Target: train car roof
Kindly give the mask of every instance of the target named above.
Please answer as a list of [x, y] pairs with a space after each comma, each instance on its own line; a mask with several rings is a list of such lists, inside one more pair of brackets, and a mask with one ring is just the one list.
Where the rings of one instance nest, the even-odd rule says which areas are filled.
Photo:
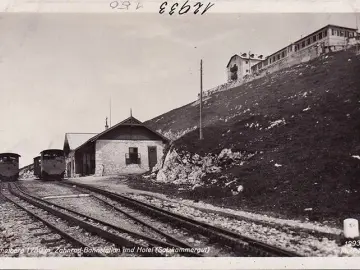
[[53, 152], [65, 152], [61, 149], [47, 149], [42, 151], [39, 153]]
[[22, 157], [20, 155], [16, 153], [12, 153], [8, 152], [9, 153], [0, 153], [0, 156], [11, 156]]

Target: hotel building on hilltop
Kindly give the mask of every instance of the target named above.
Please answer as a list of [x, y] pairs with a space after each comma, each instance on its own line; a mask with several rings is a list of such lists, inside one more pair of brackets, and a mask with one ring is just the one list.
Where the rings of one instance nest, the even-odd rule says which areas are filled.
[[285, 47], [266, 57], [244, 54], [232, 56], [227, 65], [228, 82], [242, 81], [251, 75], [255, 75], [266, 70], [268, 72], [272, 72], [304, 62], [308, 61], [317, 57], [324, 53], [335, 51], [343, 50], [353, 45], [358, 44], [360, 36], [357, 29], [333, 25], [330, 24], [296, 41]]
[[231, 57], [227, 65], [228, 81], [228, 82], [233, 81], [235, 81], [241, 79], [246, 75], [251, 73], [251, 66], [253, 66], [258, 63], [259, 63], [265, 59], [266, 58], [262, 55], [258, 55], [249, 53], [243, 53], [239, 55], [236, 54]]

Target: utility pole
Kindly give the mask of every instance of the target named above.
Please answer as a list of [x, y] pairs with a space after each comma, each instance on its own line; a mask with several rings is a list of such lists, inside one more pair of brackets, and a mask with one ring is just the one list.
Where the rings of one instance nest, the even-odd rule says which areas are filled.
[[251, 72], [251, 60], [250, 56], [251, 52], [249, 50], [249, 62], [248, 60], [249, 68], [249, 76]]
[[201, 58], [200, 65], [200, 118], [199, 129], [200, 135], [199, 133], [200, 138], [198, 139], [203, 140], [202, 121], [202, 105], [203, 97], [202, 99], [203, 91], [203, 80], [202, 82], [203, 76], [202, 64], [202, 60]]

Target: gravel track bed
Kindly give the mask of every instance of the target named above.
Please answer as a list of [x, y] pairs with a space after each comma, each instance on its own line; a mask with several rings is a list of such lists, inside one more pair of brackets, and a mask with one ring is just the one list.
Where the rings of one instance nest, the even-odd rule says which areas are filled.
[[[84, 198], [67, 198], [51, 199], [51, 202], [53, 202], [67, 208], [89, 216], [91, 217], [125, 229], [131, 231], [151, 237], [163, 241], [167, 240], [147, 227], [137, 223], [122, 213], [115, 210], [109, 206], [98, 200], [94, 197], [86, 197]], [[83, 207], [86, 205], [86, 208]]]
[[255, 222], [243, 221], [236, 219], [224, 217], [217, 214], [207, 213], [191, 207], [178, 203], [168, 202], [154, 197], [141, 195], [127, 194], [127, 196], [158, 207], [171, 212], [179, 214], [216, 226], [221, 227], [264, 242], [268, 244], [287, 249], [296, 252], [305, 256], [335, 256], [339, 257], [346, 256], [360, 256], [360, 250], [352, 247], [350, 245], [340, 246], [333, 240], [326, 238], [327, 237], [318, 238], [308, 233], [302, 232], [288, 228], [282, 230], [279, 228], [257, 224]]
[[[134, 243], [134, 244], [142, 246], [146, 249], [147, 247], [151, 247], [152, 245], [147, 242], [147, 241], [120, 231], [106, 226], [91, 219], [82, 217], [68, 211], [64, 210], [61, 209], [60, 211], [67, 214], [75, 217], [81, 219], [81, 220], [86, 222], [103, 230], [116, 235]], [[143, 253], [138, 253], [140, 254], [134, 253], [114, 254], [110, 254], [110, 256], [114, 256], [119, 257], [119, 255], [122, 257], [137, 257], [142, 255], [146, 255], [146, 251]], [[116, 248], [116, 244], [111, 244], [106, 247], [109, 248]], [[163, 254], [166, 256], [181, 256], [178, 254], [173, 254], [169, 253], [171, 254]], [[86, 236], [89, 233], [85, 233]], [[78, 226], [74, 228], [79, 228]]]
[[[115, 245], [100, 237], [92, 234], [81, 228], [79, 226], [73, 225], [53, 215], [48, 212], [30, 204], [12, 195], [10, 195], [13, 199], [24, 207], [31, 210], [39, 216], [50, 223], [55, 226], [62, 231], [65, 232], [74, 238], [84, 243], [89, 247], [93, 248], [95, 252], [99, 250], [99, 253], [104, 253], [100, 251], [108, 250], [116, 248]], [[65, 251], [61, 248], [61, 252], [56, 252], [57, 256], [69, 256], [68, 252], [70, 252], [69, 250]], [[124, 256], [118, 252], [107, 254], [109, 256]]]
[[[58, 198], [46, 199], [49, 203], [53, 202], [64, 207], [88, 216], [95, 219], [106, 222], [112, 225], [116, 226], [141, 234], [166, 242], [165, 238], [155, 233], [146, 227], [136, 223], [135, 222], [119, 212], [95, 198], [90, 196], [91, 197], [67, 198]], [[56, 190], [60, 194], [71, 194], [90, 193], [88, 192], [80, 192], [72, 187], [62, 186], [61, 184], [51, 183], [45, 183], [47, 184], [44, 188], [40, 187], [35, 182], [35, 186], [27, 185], [25, 188], [23, 184], [20, 189], [34, 196], [53, 194], [52, 190]], [[87, 219], [65, 210], [59, 209], [60, 211], [85, 221], [95, 226], [112, 233], [124, 238], [137, 244], [147, 247], [151, 245], [145, 240], [140, 238], [98, 223], [95, 221]], [[172, 256], [178, 256], [178, 254], [172, 254]], [[129, 253], [130, 257], [133, 254]]]
[[[98, 219], [117, 226], [122, 227], [128, 230], [134, 231], [133, 226], [131, 229], [131, 224], [125, 224], [121, 217], [117, 216], [117, 212], [113, 210], [105, 205], [101, 205], [95, 198], [87, 197], [83, 198], [69, 198], [53, 199], [49, 202], [53, 202], [67, 208], [88, 216], [92, 218]], [[111, 228], [109, 228], [93, 221], [82, 217], [76, 216], [75, 214], [65, 210], [59, 210], [73, 216], [77, 217], [90, 223], [105, 230], [113, 232], [131, 241], [136, 242], [140, 244], [144, 244], [148, 245], [146, 241], [137, 239], [130, 235], [125, 233], [120, 232]], [[86, 209], [84, 209], [84, 205], [86, 205]], [[104, 210], [108, 213], [103, 213]], [[139, 230], [135, 232], [140, 233]], [[122, 225], [127, 225], [127, 227]]]
[[[61, 225], [61, 229], [70, 235], [81, 241], [89, 246], [93, 248], [100, 249], [115, 249], [116, 245], [96, 235], [86, 231], [79, 226], [75, 226], [66, 222]], [[114, 230], [96, 222], [90, 219], [85, 218], [65, 210], [61, 209], [56, 209], [61, 212], [79, 219], [90, 224], [108, 232], [113, 233], [130, 241], [136, 242], [139, 244], [143, 244], [147, 242], [140, 240], [136, 241], [133, 237], [127, 234]], [[116, 253], [107, 255], [111, 256], [121, 257], [125, 255], [120, 253]], [[60, 218], [56, 218], [56, 221], [60, 221]], [[132, 254], [127, 254], [128, 256], [132, 256]], [[76, 234], [73, 232], [76, 231]]]
[[189, 199], [183, 199], [175, 197], [170, 197], [162, 193], [158, 193], [139, 189], [130, 188], [129, 185], [130, 181], [125, 177], [118, 177], [115, 179], [108, 179], [104, 177], [85, 177], [81, 178], [74, 178], [69, 180], [75, 183], [81, 183], [105, 189], [119, 194], [130, 195], [134, 194], [148, 196], [172, 203], [179, 203], [199, 210], [208, 213], [220, 214], [222, 216], [259, 223], [266, 226], [285, 228], [286, 227], [296, 231], [303, 231], [307, 233], [313, 234], [317, 237], [328, 237], [332, 239], [337, 238], [342, 232], [342, 228], [335, 225], [330, 221], [319, 222], [294, 219], [279, 218], [269, 215], [245, 211], [238, 209], [233, 209], [217, 206], [207, 203], [201, 201], [195, 202]]
[[[0, 213], [1, 217], [0, 224], [0, 255], [4, 257], [37, 257], [76, 256], [72, 253], [69, 253], [62, 255], [55, 250], [58, 248], [70, 249], [73, 246], [65, 240], [58, 234], [53, 231], [40, 221], [37, 220], [25, 211], [15, 205], [11, 202], [2, 197], [0, 205]], [[5, 195], [17, 202], [20, 202], [20, 200], [4, 191]], [[21, 205], [30, 209], [30, 205], [21, 201]], [[57, 240], [50, 244], [51, 240]]]
[[18, 182], [18, 186], [23, 190], [27, 192], [32, 195], [40, 197], [50, 196], [61, 195], [76, 195], [82, 193], [69, 187], [57, 185], [55, 183], [51, 182], [44, 182], [39, 180], [35, 180], [33, 181], [20, 181]]
[[[172, 225], [149, 216], [145, 216], [142, 212], [137, 211], [122, 204], [106, 197], [106, 196], [91, 191], [85, 190], [89, 193], [104, 200], [127, 213], [148, 224], [150, 224], [154, 227], [188, 244], [193, 247], [198, 248], [209, 248], [209, 253], [204, 254], [207, 256], [220, 256], [224, 257], [233, 256], [238, 256], [229, 248], [225, 247], [221, 244], [211, 243], [208, 238], [199, 234], [196, 234], [185, 229], [180, 229]], [[82, 190], [82, 188], [76, 187], [77, 189]]]

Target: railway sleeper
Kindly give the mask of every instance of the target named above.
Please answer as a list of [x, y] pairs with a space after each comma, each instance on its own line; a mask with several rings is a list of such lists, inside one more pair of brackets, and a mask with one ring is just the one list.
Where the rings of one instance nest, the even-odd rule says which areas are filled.
[[46, 245], [48, 248], [52, 248], [61, 246], [65, 246], [66, 245], [66, 241], [62, 240], [63, 241], [57, 241], [53, 243], [50, 243]]
[[37, 236], [41, 236], [53, 234], [53, 232], [49, 231], [50, 232], [46, 232], [34, 233], [34, 236], [39, 237]]
[[44, 239], [45, 238], [41, 239], [40, 243], [44, 244], [51, 243], [59, 242], [61, 239], [61, 238]]
[[[42, 226], [41, 227], [39, 226], [38, 227], [34, 227], [28, 228], [29, 231], [42, 230], [46, 228]], [[30, 223], [28, 225], [32, 224], [34, 223]], [[25, 225], [27, 224], [22, 224]]]

